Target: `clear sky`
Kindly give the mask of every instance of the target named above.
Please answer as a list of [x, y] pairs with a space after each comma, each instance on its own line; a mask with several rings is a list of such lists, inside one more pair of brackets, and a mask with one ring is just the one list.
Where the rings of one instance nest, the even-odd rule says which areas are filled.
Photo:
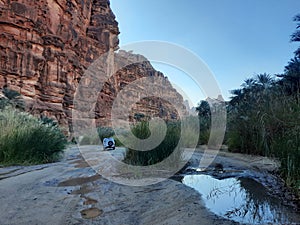
[[[278, 74], [283, 72], [284, 67], [293, 56], [293, 52], [297, 49], [299, 44], [290, 42], [290, 35], [295, 31], [296, 27], [293, 17], [300, 12], [300, 0], [111, 0], [111, 7], [119, 23], [120, 35], [120, 46], [139, 41], [152, 40], [167, 41], [183, 46], [198, 55], [208, 66], [214, 74], [225, 99], [228, 100], [230, 96], [229, 90], [239, 88], [245, 79], [260, 73]], [[204, 96], [196, 85], [180, 72], [166, 66], [154, 64], [154, 67], [163, 72], [173, 82], [184, 91], [195, 106]]]

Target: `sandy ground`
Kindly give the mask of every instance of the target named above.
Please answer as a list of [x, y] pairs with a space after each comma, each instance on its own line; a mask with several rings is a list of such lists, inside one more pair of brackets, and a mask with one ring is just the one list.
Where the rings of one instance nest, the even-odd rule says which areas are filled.
[[[170, 179], [148, 186], [135, 187], [118, 184], [107, 180], [96, 173], [85, 161], [81, 156], [77, 147], [70, 147], [66, 152], [65, 157], [61, 162], [50, 164], [24, 167], [19, 166], [0, 168], [0, 225], [39, 224], [70, 224], [110, 224], [115, 225], [124, 224], [168, 224], [172, 225], [187, 224], [191, 225], [196, 224], [237, 224], [231, 221], [221, 218], [213, 214], [206, 209], [200, 195], [194, 190], [180, 183]], [[213, 163], [221, 163], [229, 171], [248, 171], [267, 185], [272, 184], [269, 172], [276, 170], [278, 164], [274, 161], [261, 157], [249, 156], [220, 152]], [[197, 166], [203, 150], [192, 155], [191, 166]], [[99, 146], [84, 147], [93, 152], [99, 152]], [[116, 157], [122, 157], [121, 149]]]

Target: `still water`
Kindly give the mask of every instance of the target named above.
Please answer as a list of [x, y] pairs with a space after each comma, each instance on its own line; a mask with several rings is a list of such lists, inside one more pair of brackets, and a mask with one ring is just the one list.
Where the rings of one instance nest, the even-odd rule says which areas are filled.
[[184, 184], [193, 188], [201, 194], [207, 208], [217, 215], [242, 223], [255, 224], [300, 224], [300, 216], [289, 207], [282, 205], [280, 200], [269, 195], [268, 196], [267, 190], [264, 186], [250, 178], [229, 178], [221, 180], [216, 179], [208, 175], [186, 175], [182, 181]]

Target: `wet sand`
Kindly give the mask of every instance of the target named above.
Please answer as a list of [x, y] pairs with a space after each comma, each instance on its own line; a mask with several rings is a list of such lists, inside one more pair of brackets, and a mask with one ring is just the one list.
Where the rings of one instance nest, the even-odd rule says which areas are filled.
[[[153, 185], [137, 187], [127, 186], [114, 183], [105, 179], [94, 171], [84, 160], [75, 146], [66, 150], [65, 158], [61, 162], [43, 165], [24, 167], [14, 167], [0, 168], [0, 225], [23, 224], [69, 224], [129, 224], [192, 224], [207, 224], [211, 225], [218, 224], [237, 224], [217, 216], [206, 209], [199, 193], [193, 189], [173, 180], [169, 179]], [[245, 156], [232, 155], [228, 153], [220, 153], [219, 158], [225, 166], [235, 169], [243, 169], [256, 170], [255, 165], [266, 171], [276, 166], [266, 159], [259, 160], [262, 165], [258, 165], [259, 159], [250, 157], [249, 161], [245, 161]], [[195, 164], [202, 153], [200, 151], [193, 155], [191, 162]], [[100, 151], [98, 146], [87, 146], [92, 151]]]

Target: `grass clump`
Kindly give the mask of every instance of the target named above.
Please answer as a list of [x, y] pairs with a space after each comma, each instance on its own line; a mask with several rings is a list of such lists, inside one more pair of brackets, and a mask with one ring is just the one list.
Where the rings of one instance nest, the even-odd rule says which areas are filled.
[[11, 107], [16, 108], [23, 111], [25, 110], [25, 103], [21, 95], [21, 94], [16, 91], [6, 88], [5, 87], [2, 91], [2, 94], [0, 91], [0, 110], [2, 110], [7, 107]]
[[[173, 166], [181, 162], [181, 151], [173, 152], [180, 147], [179, 142], [181, 133], [180, 124], [179, 122], [167, 122], [167, 129], [166, 134], [164, 139], [158, 146], [151, 150], [145, 151], [140, 151], [129, 148], [126, 154], [124, 161], [128, 164], [142, 166], [153, 165], [157, 163], [161, 162], [168, 157], [169, 162], [173, 161], [174, 165]], [[151, 134], [149, 127], [149, 122], [145, 121], [141, 121], [132, 127], [132, 132], [136, 137], [140, 139], [144, 139], [148, 138]], [[159, 130], [153, 129], [157, 132], [161, 132]]]
[[9, 107], [7, 107], [0, 111], [0, 163], [5, 164], [34, 164], [52, 162], [58, 159], [64, 148], [66, 147], [67, 141], [63, 133], [55, 123], [47, 123], [27, 113], [19, 111]]
[[115, 134], [115, 133], [112, 127], [98, 127], [97, 130], [98, 135], [101, 141], [103, 141], [104, 137], [105, 138], [113, 137]]
[[111, 127], [97, 127], [97, 131], [93, 133], [93, 132], [88, 133], [81, 137], [79, 140], [80, 145], [97, 145], [101, 144], [102, 141], [103, 143], [103, 139], [106, 138], [113, 137], [115, 141], [115, 146], [117, 146], [118, 147], [123, 145], [121, 141], [116, 137], [114, 129]]
[[276, 158], [281, 161], [280, 174], [285, 181], [287, 186], [292, 187], [299, 195], [300, 185], [300, 111], [299, 97], [300, 96], [298, 91], [292, 94], [286, 91], [286, 87], [290, 87], [282, 80], [275, 80], [267, 74], [258, 75], [256, 79], [249, 79], [244, 82], [242, 89], [233, 91], [235, 95], [229, 103], [228, 108], [228, 118], [227, 143], [230, 151], [266, 156]]

